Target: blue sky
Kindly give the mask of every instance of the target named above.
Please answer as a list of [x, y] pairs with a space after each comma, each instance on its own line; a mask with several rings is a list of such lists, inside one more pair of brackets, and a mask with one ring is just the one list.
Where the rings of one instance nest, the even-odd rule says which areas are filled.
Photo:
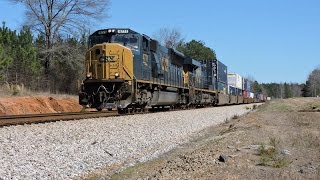
[[[188, 41], [194, 39], [204, 41], [206, 45], [215, 50], [217, 55], [218, 59], [227, 65], [229, 72], [235, 72], [245, 76], [250, 76], [260, 82], [296, 82], [300, 83], [305, 82], [308, 75], [312, 70], [320, 65], [320, 0], [246, 0], [214, 0], [182, 1], [163, 0], [159, 1], [142, 0], [138, 1], [126, 0], [112, 0], [111, 5], [108, 10], [110, 18], [103, 20], [97, 25], [92, 28], [92, 31], [102, 28], [115, 27], [129, 27], [136, 31], [152, 36], [155, 32], [164, 27], [175, 28], [181, 31], [184, 38]], [[9, 3], [5, 0], [0, 0], [0, 21], [5, 21], [7, 26], [13, 29], [19, 29], [20, 25], [24, 21], [23, 7], [19, 5]]]

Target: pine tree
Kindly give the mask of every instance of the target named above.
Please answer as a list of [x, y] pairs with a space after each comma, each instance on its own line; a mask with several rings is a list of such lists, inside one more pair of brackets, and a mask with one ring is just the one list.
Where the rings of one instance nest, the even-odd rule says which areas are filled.
[[177, 46], [177, 50], [182, 52], [183, 53], [187, 56], [196, 60], [214, 60], [216, 59], [216, 55], [214, 51], [210, 48], [206, 46], [204, 42], [195, 40], [191, 40], [190, 42], [186, 43], [182, 43]]
[[290, 85], [286, 83], [284, 83], [284, 98], [292, 98], [293, 96], [293, 95]]
[[311, 97], [312, 93], [311, 92], [311, 85], [310, 81], [307, 80], [305, 84], [304, 83], [303, 87], [301, 91], [302, 91], [302, 96], [305, 97]]

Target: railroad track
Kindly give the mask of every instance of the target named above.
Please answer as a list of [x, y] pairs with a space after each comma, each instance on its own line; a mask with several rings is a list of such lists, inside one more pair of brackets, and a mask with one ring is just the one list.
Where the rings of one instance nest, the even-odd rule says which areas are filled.
[[[8, 126], [13, 125], [20, 125], [27, 124], [42, 123], [60, 121], [76, 120], [90, 118], [110, 117], [127, 115], [142, 114], [156, 112], [161, 112], [165, 109], [161, 109], [157, 111], [148, 110], [150, 111], [133, 112], [135, 113], [120, 114], [116, 111], [112, 111], [90, 112], [87, 111], [83, 112], [79, 112], [57, 113], [36, 114], [14, 115], [10, 115], [0, 116], [0, 127]], [[173, 110], [169, 110], [171, 111], [175, 111], [182, 110], [184, 109], [177, 109]]]
[[110, 117], [127, 115], [142, 114], [153, 112], [154, 111], [148, 111], [132, 112], [124, 114], [120, 114], [116, 111], [94, 111], [90, 112], [86, 111], [84, 112], [77, 112], [57, 113], [53, 113], [35, 114], [13, 115], [8, 115], [0, 116], [0, 127], [15, 125], [31, 124], [40, 123], [52, 122], [59, 121], [63, 121], [76, 120], [90, 118]]
[[103, 112], [105, 111], [101, 112], [82, 112], [56, 113], [40, 114], [36, 114], [16, 115], [12, 115], [0, 116], [0, 127], [14, 125], [30, 124], [37, 123], [41, 123], [59, 121], [76, 120], [88, 118], [95, 118], [104, 117], [119, 116], [119, 114], [115, 111], [109, 111]]

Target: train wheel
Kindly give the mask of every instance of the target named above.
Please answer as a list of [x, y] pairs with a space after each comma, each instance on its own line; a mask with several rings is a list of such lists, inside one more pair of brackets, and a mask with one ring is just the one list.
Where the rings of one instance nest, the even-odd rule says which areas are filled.
[[117, 109], [119, 114], [124, 114], [124, 110], [119, 108]]
[[118, 111], [119, 114], [127, 114], [128, 112], [128, 108], [119, 108]]

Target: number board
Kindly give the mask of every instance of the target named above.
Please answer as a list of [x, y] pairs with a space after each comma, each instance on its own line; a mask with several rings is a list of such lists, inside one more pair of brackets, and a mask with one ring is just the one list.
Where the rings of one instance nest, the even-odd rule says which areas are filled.
[[129, 30], [127, 29], [118, 29], [117, 32], [118, 33], [124, 34], [129, 33]]

